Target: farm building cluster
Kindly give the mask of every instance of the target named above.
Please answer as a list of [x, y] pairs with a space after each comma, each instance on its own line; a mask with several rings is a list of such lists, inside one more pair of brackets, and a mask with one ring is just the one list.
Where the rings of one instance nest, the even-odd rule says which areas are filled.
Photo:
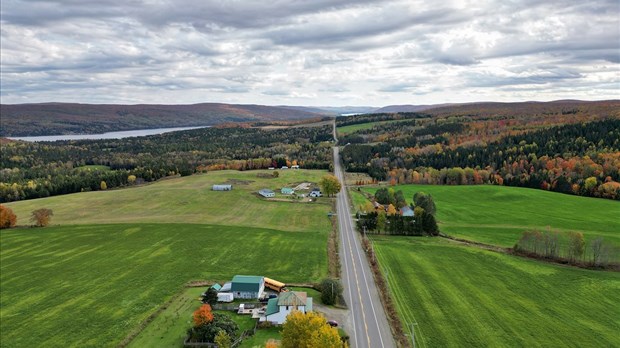
[[254, 318], [262, 322], [266, 321], [278, 325], [283, 324], [286, 320], [286, 316], [294, 310], [297, 310], [305, 313], [312, 310], [313, 306], [313, 301], [312, 297], [308, 297], [306, 292], [296, 291], [289, 291], [285, 284], [276, 280], [261, 276], [235, 275], [231, 281], [221, 285], [216, 283], [209, 288], [217, 291], [218, 302], [232, 302], [236, 300], [246, 301], [250, 303], [239, 303], [237, 312], [240, 314], [250, 315]]
[[[303, 194], [296, 193], [296, 192], [308, 190], [310, 189], [310, 183], [302, 183], [293, 188], [289, 187], [283, 187], [279, 190], [282, 195], [291, 196], [295, 195], [301, 198], [305, 198], [307, 196], [312, 198], [321, 197], [323, 194], [319, 188], [314, 188], [307, 194], [303, 193]], [[272, 198], [276, 195], [275, 191], [267, 188], [264, 188], [258, 191], [258, 193], [261, 196], [265, 198]]]

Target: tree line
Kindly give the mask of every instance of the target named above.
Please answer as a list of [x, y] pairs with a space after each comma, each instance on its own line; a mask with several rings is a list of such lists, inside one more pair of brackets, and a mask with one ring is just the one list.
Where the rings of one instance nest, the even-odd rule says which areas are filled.
[[521, 237], [514, 246], [513, 250], [518, 253], [540, 258], [578, 265], [584, 265], [603, 268], [614, 267], [618, 267], [620, 251], [618, 247], [599, 236], [588, 242], [585, 239], [583, 234], [579, 232], [572, 232], [564, 233], [552, 230], [544, 231], [532, 230], [530, 231], [524, 231]]

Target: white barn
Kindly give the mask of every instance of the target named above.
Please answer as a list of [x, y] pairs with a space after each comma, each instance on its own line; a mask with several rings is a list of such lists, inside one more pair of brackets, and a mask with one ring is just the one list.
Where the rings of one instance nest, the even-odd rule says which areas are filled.
[[261, 189], [260, 191], [259, 189], [259, 194], [264, 197], [267, 198], [275, 197], [275, 192], [273, 190], [267, 189]]

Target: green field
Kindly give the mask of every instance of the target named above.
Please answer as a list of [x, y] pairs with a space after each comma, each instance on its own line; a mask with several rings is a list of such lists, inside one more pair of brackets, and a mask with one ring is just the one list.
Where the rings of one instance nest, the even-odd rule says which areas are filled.
[[[87, 347], [116, 346], [145, 319], [176, 294], [191, 280], [209, 280], [226, 281], [236, 274], [264, 275], [286, 282], [316, 282], [327, 275], [327, 237], [332, 226], [326, 212], [331, 210], [330, 199], [309, 203], [276, 202], [261, 199], [254, 192], [265, 187], [278, 192], [280, 187], [303, 182], [317, 183], [325, 171], [280, 171], [280, 177], [273, 179], [257, 178], [258, 171], [245, 172], [225, 171], [165, 180], [153, 184], [127, 189], [82, 193], [7, 204], [18, 214], [18, 223], [26, 225], [30, 211], [44, 207], [54, 210], [53, 226], [45, 228], [19, 228], [0, 231], [0, 316], [3, 322], [0, 337], [2, 347], [42, 346], [51, 347]], [[187, 320], [173, 323], [171, 317], [163, 317], [167, 334], [160, 342], [174, 342]], [[211, 184], [232, 181], [234, 188], [229, 192], [211, 192]], [[192, 310], [179, 303], [178, 312]]]
[[186, 336], [187, 330], [193, 325], [192, 316], [193, 312], [201, 306], [200, 296], [206, 289], [206, 287], [194, 287], [186, 289], [160, 313], [154, 319], [140, 334], [131, 341], [128, 347], [134, 347], [138, 348], [142, 347], [179, 348], [183, 346], [182, 343]]
[[85, 166], [78, 167], [75, 169], [82, 171], [109, 171], [110, 169], [110, 167], [109, 166], [101, 165], [83, 165]]
[[357, 131], [362, 130], [370, 129], [376, 126], [391, 123], [407, 121], [411, 121], [411, 119], [405, 119], [401, 120], [395, 120], [381, 121], [364, 123], [345, 126], [337, 127], [337, 131], [339, 135], [345, 135], [353, 133]]
[[[545, 230], [549, 227], [562, 231], [582, 231], [587, 240], [591, 240], [595, 236], [600, 236], [616, 245], [620, 245], [620, 202], [602, 199], [575, 196], [532, 189], [488, 185], [468, 186], [401, 185], [392, 187], [396, 190], [402, 190], [409, 204], [415, 192], [422, 191], [432, 194], [437, 207], [437, 219], [442, 232], [457, 237], [507, 247], [513, 246], [524, 230], [531, 229]], [[363, 191], [374, 194], [376, 187], [364, 187]], [[354, 195], [354, 202], [360, 203], [362, 199]]]
[[[168, 179], [140, 187], [125, 189], [79, 193], [5, 204], [16, 212], [18, 225], [29, 225], [30, 212], [39, 208], [51, 208], [54, 213], [52, 224], [83, 224], [126, 223], [168, 223], [172, 222], [199, 223], [273, 228], [282, 230], [303, 231], [330, 230], [330, 220], [320, 218], [330, 210], [330, 203], [326, 198], [309, 204], [266, 201], [260, 198], [256, 193], [260, 188], [269, 188], [277, 192], [276, 199], [282, 186], [293, 187], [302, 182], [317, 183], [326, 172], [315, 170], [281, 170], [279, 178], [267, 179], [257, 177], [257, 173], [272, 173], [272, 171], [215, 171], [200, 175]], [[212, 184], [233, 182], [233, 191], [211, 191]]]
[[416, 347], [616, 347], [620, 346], [620, 273], [595, 271], [559, 266], [465, 246], [440, 238], [374, 236], [373, 240], [384, 275], [388, 276], [391, 292], [403, 325], [415, 322]]

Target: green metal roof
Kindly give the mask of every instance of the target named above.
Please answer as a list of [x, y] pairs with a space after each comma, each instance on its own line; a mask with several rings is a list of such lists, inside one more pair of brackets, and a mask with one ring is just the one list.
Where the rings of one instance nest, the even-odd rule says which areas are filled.
[[234, 292], [257, 292], [260, 290], [260, 286], [263, 281], [263, 276], [251, 276], [237, 275], [233, 277], [231, 291]]
[[265, 313], [267, 316], [273, 314], [277, 313], [279, 312], [279, 308], [277, 304], [278, 300], [278, 298], [273, 298], [268, 300], [267, 308]]
[[210, 287], [214, 289], [217, 291], [220, 291], [222, 287], [217, 283], [216, 283]]

